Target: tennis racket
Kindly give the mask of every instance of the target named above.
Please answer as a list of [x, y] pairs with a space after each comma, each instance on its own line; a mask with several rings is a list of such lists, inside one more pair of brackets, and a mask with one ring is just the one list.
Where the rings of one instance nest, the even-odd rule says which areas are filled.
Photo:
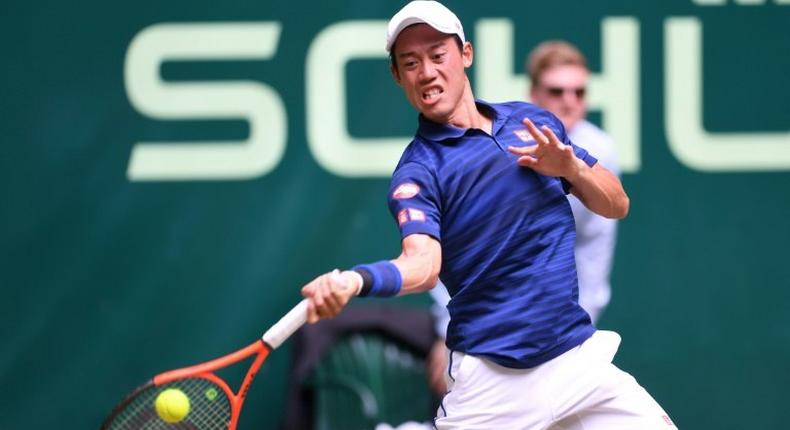
[[[270, 352], [277, 348], [306, 322], [308, 300], [304, 299], [265, 332], [261, 339], [246, 347], [224, 356], [204, 363], [159, 374], [133, 391], [113, 409], [102, 425], [101, 430], [155, 430], [159, 429], [172, 430], [235, 430], [243, 403], [253, 379]], [[155, 403], [160, 393], [171, 388], [181, 390], [189, 401], [186, 415], [176, 422], [167, 422], [156, 412]], [[237, 392], [233, 392], [229, 385], [214, 372], [218, 370], [255, 356]]]

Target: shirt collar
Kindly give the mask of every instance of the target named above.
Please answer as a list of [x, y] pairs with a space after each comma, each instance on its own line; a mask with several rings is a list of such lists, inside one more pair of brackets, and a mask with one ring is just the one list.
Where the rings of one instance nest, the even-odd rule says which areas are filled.
[[[456, 127], [450, 124], [440, 124], [432, 121], [420, 114], [418, 120], [419, 124], [417, 133], [422, 137], [429, 140], [437, 142], [449, 139], [456, 139], [464, 136], [468, 129]], [[495, 136], [506, 120], [509, 111], [504, 105], [498, 104], [494, 105], [477, 98], [476, 103], [478, 109], [493, 113], [493, 119], [492, 131]]]

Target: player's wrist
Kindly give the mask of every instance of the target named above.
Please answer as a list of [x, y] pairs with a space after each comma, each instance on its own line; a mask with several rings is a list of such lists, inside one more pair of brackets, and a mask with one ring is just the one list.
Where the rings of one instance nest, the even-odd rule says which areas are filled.
[[568, 172], [562, 176], [572, 185], [576, 185], [583, 180], [584, 173], [586, 168], [589, 168], [585, 162], [574, 155], [572, 155], [572, 160], [569, 164], [567, 171]]
[[384, 260], [374, 263], [354, 266], [353, 271], [359, 274], [363, 280], [363, 283], [359, 295], [364, 297], [368, 296], [373, 297], [390, 297], [398, 295], [401, 290], [403, 281], [400, 271], [391, 261]]
[[364, 283], [363, 277], [357, 272], [352, 270], [347, 270], [340, 273], [352, 288], [354, 292], [354, 296], [358, 296], [361, 293]]

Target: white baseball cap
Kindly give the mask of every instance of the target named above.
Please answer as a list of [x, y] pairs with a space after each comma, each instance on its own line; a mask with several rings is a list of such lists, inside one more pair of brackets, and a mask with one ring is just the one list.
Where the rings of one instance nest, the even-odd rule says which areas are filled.
[[389, 22], [386, 37], [386, 51], [390, 52], [399, 34], [407, 27], [414, 24], [423, 23], [427, 24], [441, 33], [458, 35], [462, 43], [465, 43], [465, 38], [461, 22], [455, 14], [439, 2], [430, 0], [414, 0], [409, 3], [393, 16]]

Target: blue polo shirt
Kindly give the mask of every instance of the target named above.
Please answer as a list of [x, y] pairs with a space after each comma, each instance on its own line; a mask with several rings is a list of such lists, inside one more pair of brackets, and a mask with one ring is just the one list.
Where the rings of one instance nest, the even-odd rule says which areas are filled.
[[464, 129], [433, 123], [420, 115], [417, 134], [405, 151], [393, 175], [389, 192], [389, 207], [399, 226], [402, 238], [412, 234], [428, 234], [442, 243], [442, 268], [440, 276], [452, 298], [448, 305], [450, 317], [446, 341], [450, 349], [486, 358], [506, 367], [527, 368], [539, 365], [582, 343], [595, 332], [589, 316], [578, 304], [577, 278], [574, 257], [575, 224], [566, 195], [570, 185], [562, 178], [544, 176], [517, 164], [517, 157], [506, 150], [508, 146], [535, 145], [521, 121], [527, 116], [539, 127], [547, 124], [564, 143], [573, 146], [575, 155], [591, 166], [598, 161], [581, 148], [571, 144], [560, 121], [550, 113], [534, 105], [521, 102], [491, 104], [478, 100], [477, 107], [493, 119], [492, 136], [478, 129]]

